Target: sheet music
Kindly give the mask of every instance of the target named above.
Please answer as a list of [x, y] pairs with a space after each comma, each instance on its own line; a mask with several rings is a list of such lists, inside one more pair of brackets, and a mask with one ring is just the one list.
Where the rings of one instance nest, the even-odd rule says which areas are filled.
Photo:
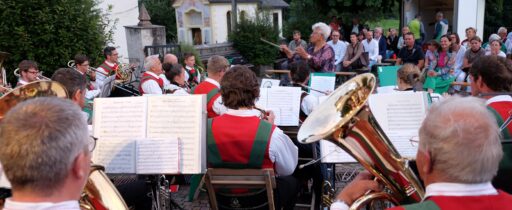
[[120, 97], [118, 98], [95, 98], [94, 101], [93, 131], [95, 137], [102, 139], [123, 139], [132, 138], [130, 139], [144, 138], [146, 134], [146, 99], [143, 97]]
[[[309, 86], [313, 89], [318, 90], [325, 92], [330, 91], [334, 91], [336, 77], [334, 73], [312, 73], [310, 76]], [[316, 91], [310, 91], [309, 93], [318, 97], [325, 94]]]
[[261, 86], [259, 87], [263, 88], [278, 87], [280, 83], [280, 80], [274, 79], [267, 79], [265, 78], [261, 80]]
[[333, 143], [330, 142], [325, 140], [321, 140], [320, 143], [320, 157], [323, 157], [321, 161], [323, 163], [343, 163], [358, 162], [353, 158], [346, 152], [338, 146]]
[[98, 139], [96, 147], [93, 153], [93, 162], [100, 165], [104, 166], [107, 173], [132, 173], [132, 174], [136, 172], [135, 161], [136, 157], [135, 150], [136, 145], [134, 140], [107, 139]]
[[182, 160], [183, 162], [182, 173], [186, 174], [195, 173], [200, 173], [205, 170], [206, 156], [206, 143], [205, 139], [206, 119], [206, 102], [205, 95], [193, 95], [181, 96], [166, 95], [162, 96], [152, 96], [148, 97], [148, 109], [147, 134], [147, 138], [154, 139], [163, 139], [171, 137], [179, 137], [182, 141]]
[[178, 139], [163, 139], [161, 140], [147, 139], [137, 141], [136, 150], [137, 159], [136, 160], [136, 170], [137, 174], [176, 174], [180, 172], [180, 147], [179, 149], [180, 144]]
[[301, 88], [297, 87], [274, 87], [270, 88], [260, 88], [260, 99], [256, 102], [256, 106], [263, 109], [268, 110], [272, 110], [276, 116], [274, 123], [280, 126], [298, 126], [299, 122], [300, 104]]
[[417, 147], [413, 146], [409, 140], [410, 139], [418, 136], [418, 131], [422, 122], [426, 115], [427, 106], [428, 102], [426, 92], [395, 92], [397, 93], [381, 94], [374, 94], [370, 96], [369, 104], [372, 111], [379, 124], [401, 155], [405, 157], [416, 157]]

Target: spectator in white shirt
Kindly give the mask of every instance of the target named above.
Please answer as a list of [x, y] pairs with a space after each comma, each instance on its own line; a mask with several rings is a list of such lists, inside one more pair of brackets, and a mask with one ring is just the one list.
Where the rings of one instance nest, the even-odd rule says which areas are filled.
[[12, 197], [6, 199], [4, 209], [29, 210], [48, 210], [57, 209], [76, 210], [80, 209], [78, 202], [90, 173], [91, 153], [95, 146], [95, 140], [89, 136], [87, 124], [79, 107], [70, 100], [57, 98], [36, 98], [20, 103], [8, 112], [2, 120], [0, 138], [0, 158], [4, 171], [12, 186]]
[[372, 66], [377, 63], [377, 62], [379, 55], [379, 48], [377, 40], [373, 39], [373, 30], [372, 32], [371, 30], [366, 33], [366, 39], [362, 41], [364, 49], [364, 52], [368, 52], [369, 54], [369, 61], [370, 59], [369, 66], [370, 70]]
[[333, 48], [335, 55], [335, 65], [336, 71], [340, 72], [342, 68], [342, 64], [341, 62], [343, 61], [348, 43], [344, 42], [345, 41], [340, 40], [341, 36], [340, 32], [336, 30], [331, 32], [331, 40], [326, 43], [331, 46]]

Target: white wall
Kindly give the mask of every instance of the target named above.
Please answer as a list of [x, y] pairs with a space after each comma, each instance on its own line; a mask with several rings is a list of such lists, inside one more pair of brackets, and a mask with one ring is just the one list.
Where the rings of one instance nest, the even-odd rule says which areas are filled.
[[469, 27], [477, 28], [477, 35], [483, 39], [483, 33], [485, 9], [485, 0], [456, 0], [455, 4], [456, 12], [454, 16], [456, 17], [456, 24], [454, 28], [454, 32], [455, 30], [463, 40], [465, 36], [465, 29]]
[[[228, 31], [227, 26], [227, 20], [226, 15], [228, 11], [231, 11], [231, 4], [214, 3], [216, 4], [210, 4], [211, 23], [212, 33], [212, 44], [218, 43], [222, 43], [227, 42]], [[237, 12], [239, 18], [241, 11], [245, 11], [248, 17], [254, 17], [257, 6], [255, 3], [237, 3], [238, 14]]]
[[105, 12], [110, 4], [113, 7], [110, 15], [110, 19], [117, 20], [115, 27], [113, 38], [113, 43], [108, 44], [116, 47], [122, 61], [128, 61], [128, 53], [127, 44], [124, 26], [131, 25], [137, 25], [138, 21], [139, 11], [138, 4], [137, 0], [104, 0], [97, 6]]

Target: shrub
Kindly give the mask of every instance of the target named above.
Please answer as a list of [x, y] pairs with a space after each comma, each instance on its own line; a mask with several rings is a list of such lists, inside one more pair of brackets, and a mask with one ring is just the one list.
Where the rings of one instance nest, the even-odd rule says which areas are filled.
[[66, 67], [67, 62], [74, 57], [75, 54], [80, 53], [85, 54], [89, 56], [92, 64], [102, 62], [102, 50], [108, 41], [111, 40], [112, 28], [107, 28], [112, 22], [104, 12], [97, 8], [98, 0], [77, 0], [73, 1], [63, 0], [55, 0], [50, 3], [44, 0], [1, 0], [0, 5], [0, 51], [5, 51], [11, 53], [11, 57], [6, 61], [5, 65], [10, 78], [14, 77], [12, 73], [19, 62], [25, 59], [29, 59], [34, 60], [39, 63], [40, 70], [44, 71], [46, 76], [50, 76], [58, 67]]
[[[180, 49], [183, 56], [186, 53], [190, 53], [194, 54], [195, 60], [196, 65], [197, 65], [203, 68], [204, 70], [204, 66], [202, 62], [201, 63], [201, 58], [198, 51], [195, 49], [193, 45], [182, 43], [180, 43]], [[179, 58], [182, 60], [178, 61], [184, 65], [182, 66], [185, 66], [183, 58]]]
[[267, 44], [261, 41], [260, 38], [262, 38], [275, 43], [278, 43], [279, 33], [277, 29], [273, 27], [272, 22], [269, 17], [271, 15], [257, 11], [257, 16], [253, 19], [242, 19], [238, 24], [236, 30], [229, 35], [229, 40], [233, 43], [233, 47], [238, 51], [251, 63], [255, 65], [268, 65], [273, 63], [278, 53], [278, 49]]
[[164, 0], [139, 0], [139, 4], [143, 2], [151, 18], [152, 24], [165, 26], [166, 32], [166, 39], [168, 43], [175, 42], [177, 30], [176, 25], [176, 19], [175, 10], [172, 6], [174, 1]]

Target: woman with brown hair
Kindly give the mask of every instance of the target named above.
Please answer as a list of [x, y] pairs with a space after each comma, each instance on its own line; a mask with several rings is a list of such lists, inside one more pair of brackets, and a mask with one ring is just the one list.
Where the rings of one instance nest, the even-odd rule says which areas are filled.
[[450, 39], [447, 35], [443, 35], [440, 39], [440, 47], [437, 52], [436, 58], [437, 62], [433, 70], [427, 70], [427, 76], [425, 80], [424, 88], [428, 90], [431, 94], [433, 92], [441, 94], [447, 92], [452, 82], [456, 79], [455, 72], [453, 68], [455, 63], [455, 56], [451, 49], [451, 43]]

